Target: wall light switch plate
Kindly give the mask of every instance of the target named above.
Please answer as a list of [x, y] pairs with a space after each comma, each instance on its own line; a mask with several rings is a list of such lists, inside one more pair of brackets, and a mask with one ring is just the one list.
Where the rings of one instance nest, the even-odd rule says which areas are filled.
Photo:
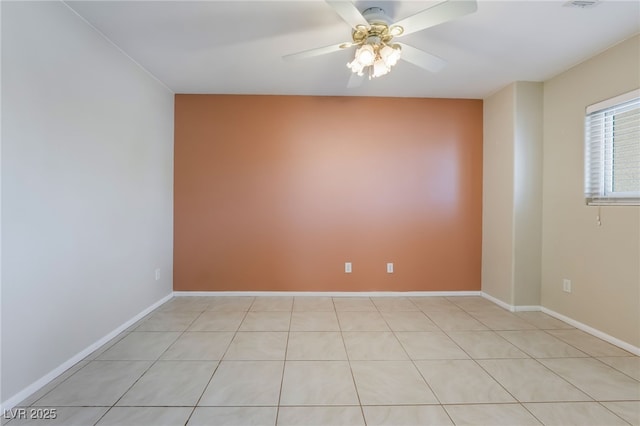
[[156, 281], [160, 280], [160, 277], [161, 273], [160, 269], [156, 269], [155, 272], [155, 279]]
[[567, 279], [563, 279], [563, 291], [569, 293], [571, 293], [571, 280]]
[[387, 273], [393, 273], [394, 271], [394, 264], [392, 263], [387, 263], [386, 265], [386, 269]]
[[351, 273], [352, 271], [352, 263], [350, 262], [345, 262], [345, 273]]

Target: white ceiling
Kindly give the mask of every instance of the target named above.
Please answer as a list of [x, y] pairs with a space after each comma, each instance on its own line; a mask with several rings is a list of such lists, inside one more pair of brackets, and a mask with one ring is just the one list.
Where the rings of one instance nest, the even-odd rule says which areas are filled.
[[[142, 66], [176, 93], [326, 95], [470, 98], [483, 98], [514, 81], [544, 81], [640, 31], [640, 2], [636, 0], [602, 0], [593, 8], [564, 7], [565, 1], [517, 0], [506, 1], [478, 0], [478, 12], [401, 38], [403, 42], [444, 58], [449, 64], [435, 75], [402, 60], [388, 75], [364, 83], [361, 87], [347, 89], [350, 72], [346, 65], [353, 55], [353, 48], [325, 55], [292, 62], [282, 60], [283, 55], [351, 40], [351, 29], [325, 1], [236, 1], [66, 1], [68, 5]], [[360, 11], [372, 6], [381, 7], [395, 21], [434, 5], [438, 1], [356, 1], [356, 5]]]

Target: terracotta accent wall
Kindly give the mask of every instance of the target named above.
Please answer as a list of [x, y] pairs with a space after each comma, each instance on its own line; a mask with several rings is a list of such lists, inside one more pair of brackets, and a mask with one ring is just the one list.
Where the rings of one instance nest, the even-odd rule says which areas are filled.
[[[179, 291], [434, 291], [479, 290], [481, 274], [482, 184], [482, 100], [445, 99], [197, 95], [175, 95], [174, 290]], [[352, 262], [353, 273], [344, 274], [344, 262]], [[394, 262], [395, 273], [386, 274], [386, 262]]]

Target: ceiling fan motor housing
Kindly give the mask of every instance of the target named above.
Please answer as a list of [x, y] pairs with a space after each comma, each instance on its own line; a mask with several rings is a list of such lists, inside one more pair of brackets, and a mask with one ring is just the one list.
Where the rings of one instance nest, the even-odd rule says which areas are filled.
[[366, 9], [362, 13], [363, 17], [371, 24], [376, 23], [380, 23], [385, 24], [388, 26], [392, 24], [392, 20], [388, 17], [383, 9], [379, 7], [371, 7]]
[[368, 28], [362, 26], [358, 26], [353, 30], [352, 37], [355, 44], [362, 44], [372, 39], [377, 44], [381, 42], [386, 44], [390, 42], [394, 35], [389, 30], [389, 26], [392, 22], [382, 8], [376, 7], [372, 7], [363, 11], [362, 14], [369, 24]]

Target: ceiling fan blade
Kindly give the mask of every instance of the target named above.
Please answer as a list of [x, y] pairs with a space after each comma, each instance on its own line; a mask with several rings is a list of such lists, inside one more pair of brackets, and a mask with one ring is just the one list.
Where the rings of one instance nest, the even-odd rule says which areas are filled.
[[426, 29], [474, 12], [477, 10], [477, 0], [446, 0], [438, 4], [399, 21], [393, 24], [391, 28], [398, 26], [402, 27], [404, 30], [401, 35], [402, 36]]
[[330, 5], [338, 14], [341, 18], [353, 28], [355, 29], [359, 26], [364, 26], [365, 28], [369, 28], [369, 24], [367, 21], [353, 3], [346, 1], [326, 0], [326, 3]]
[[288, 61], [301, 59], [318, 56], [335, 52], [339, 51], [352, 45], [352, 43], [346, 42], [348, 43], [343, 43], [322, 47], [307, 50], [300, 52], [287, 55], [283, 56], [283, 59]]
[[401, 58], [402, 59], [428, 71], [435, 73], [439, 71], [446, 66], [446, 61], [439, 57], [405, 44], [403, 43], [399, 43], [402, 49]]
[[363, 83], [365, 79], [364, 75], [360, 76], [356, 73], [352, 72], [350, 76], [349, 80], [347, 84], [347, 88], [355, 88], [360, 87]]

